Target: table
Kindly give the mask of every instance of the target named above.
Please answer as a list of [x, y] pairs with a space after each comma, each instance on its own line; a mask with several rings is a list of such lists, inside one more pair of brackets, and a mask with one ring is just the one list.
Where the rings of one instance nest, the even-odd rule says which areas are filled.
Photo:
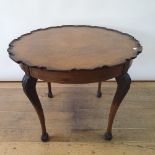
[[101, 82], [115, 77], [117, 84], [117, 89], [110, 108], [109, 117], [107, 129], [103, 137], [107, 140], [112, 140], [112, 126], [115, 116], [120, 104], [127, 93], [130, 87], [131, 79], [127, 72], [131, 64], [133, 59], [142, 51], [142, 47], [139, 42], [139, 41], [130, 35], [116, 30], [110, 29], [103, 27], [80, 25], [66, 25], [64, 26], [59, 26], [42, 29], [35, 30], [29, 33], [23, 35], [18, 38], [13, 40], [9, 45], [8, 51], [10, 58], [20, 65], [20, 66], [25, 73], [22, 82], [23, 89], [25, 93], [34, 107], [38, 115], [41, 125], [42, 132], [41, 137], [41, 141], [48, 141], [49, 137], [47, 131], [46, 132], [45, 120], [43, 111], [42, 106], [37, 94], [36, 87], [37, 80], [40, 79], [48, 82], [49, 90], [50, 92], [50, 82], [62, 83], [71, 84], [80, 84], [98, 82], [101, 84]]

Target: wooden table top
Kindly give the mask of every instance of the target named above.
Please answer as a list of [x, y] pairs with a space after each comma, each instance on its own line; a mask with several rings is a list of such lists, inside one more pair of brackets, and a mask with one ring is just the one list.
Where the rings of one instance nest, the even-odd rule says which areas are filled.
[[31, 67], [34, 66], [39, 68], [43, 67], [49, 70], [67, 70], [78, 69], [76, 70], [83, 69], [92, 69], [101, 67], [106, 66], [114, 66], [125, 62], [136, 57], [142, 50], [142, 48], [138, 41], [133, 37], [127, 34], [118, 31], [105, 28], [101, 27], [89, 26], [59, 26], [57, 27], [52, 27], [44, 29], [40, 29], [33, 31], [18, 38], [12, 41], [9, 46], [8, 51], [12, 59], [18, 63], [22, 63], [27, 65]]

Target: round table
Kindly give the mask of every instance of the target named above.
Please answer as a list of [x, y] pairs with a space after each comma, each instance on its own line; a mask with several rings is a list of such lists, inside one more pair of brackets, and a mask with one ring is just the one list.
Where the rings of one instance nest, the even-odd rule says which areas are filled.
[[115, 115], [118, 109], [120, 104], [127, 93], [130, 87], [131, 80], [129, 75], [127, 72], [132, 63], [132, 59], [136, 57], [142, 50], [142, 47], [139, 42], [135, 38], [130, 35], [116, 30], [110, 29], [103, 27], [92, 26], [78, 25], [69, 25], [65, 26], [50, 27], [45, 29], [39, 29], [23, 35], [18, 38], [13, 40], [9, 45], [8, 51], [10, 58], [20, 65], [25, 73], [22, 82], [23, 89], [25, 93], [31, 102], [35, 109], [38, 115], [41, 125], [42, 131], [41, 140], [46, 142], [49, 138], [48, 134], [46, 130], [45, 121], [43, 110], [39, 99], [36, 90], [36, 83], [38, 79], [46, 81], [49, 83], [51, 82], [71, 84], [80, 84], [96, 82], [102, 83], [101, 82], [115, 77], [117, 84], [117, 89], [111, 105], [109, 116], [108, 124], [106, 134], [105, 132], [104, 137], [107, 141], [112, 139], [112, 126]]

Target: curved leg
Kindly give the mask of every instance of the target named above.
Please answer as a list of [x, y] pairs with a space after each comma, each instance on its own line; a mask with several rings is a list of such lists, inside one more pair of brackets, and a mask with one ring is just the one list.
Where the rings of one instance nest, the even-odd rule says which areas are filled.
[[48, 141], [49, 137], [48, 138], [48, 133], [46, 131], [45, 120], [43, 110], [39, 99], [36, 91], [36, 85], [37, 79], [34, 78], [30, 76], [26, 75], [23, 78], [22, 83], [23, 89], [26, 95], [29, 99], [34, 107], [38, 115], [41, 125], [42, 130], [42, 134], [41, 139], [43, 142]]
[[107, 130], [104, 136], [105, 139], [107, 140], [111, 140], [112, 138], [112, 125], [117, 111], [123, 99], [127, 93], [130, 87], [131, 80], [129, 74], [127, 73], [123, 74], [125, 75], [121, 75], [117, 77], [116, 76], [116, 80], [118, 87], [117, 85], [117, 89], [114, 97], [113, 100], [110, 110], [108, 124]]
[[48, 96], [49, 98], [53, 98], [53, 96], [51, 88], [51, 84], [52, 83], [48, 82]]
[[97, 97], [100, 98], [102, 96], [101, 87], [102, 82], [100, 81], [98, 84]]

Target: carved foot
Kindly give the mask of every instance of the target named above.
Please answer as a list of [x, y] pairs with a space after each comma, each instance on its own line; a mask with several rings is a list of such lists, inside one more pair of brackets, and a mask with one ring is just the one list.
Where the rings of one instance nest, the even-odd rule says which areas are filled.
[[104, 135], [104, 139], [106, 140], [110, 140], [108, 141], [112, 140], [112, 133], [110, 132], [106, 132]]
[[128, 91], [130, 87], [131, 80], [129, 74], [127, 73], [124, 74], [117, 77], [116, 76], [117, 88], [112, 104], [110, 110], [108, 124], [107, 128], [107, 132], [106, 132], [104, 137], [105, 137], [106, 140], [111, 140], [112, 138], [112, 127], [115, 116], [118, 109], [121, 103]]
[[44, 143], [45, 142], [49, 141], [49, 136], [47, 132], [46, 132], [42, 134], [41, 139]]
[[53, 96], [52, 92], [48, 92], [48, 96], [49, 98], [53, 98]]
[[42, 106], [38, 97], [37, 90], [36, 92], [36, 87], [37, 79], [34, 78], [30, 76], [26, 75], [23, 78], [22, 83], [23, 89], [25, 93], [29, 99], [37, 113], [40, 121], [42, 132], [43, 133], [41, 138], [43, 142], [44, 141], [47, 141], [48, 139], [48, 135], [46, 131], [45, 121], [44, 114], [42, 107]]
[[97, 97], [100, 98], [102, 97], [102, 92], [97, 92]]
[[48, 96], [49, 98], [53, 98], [53, 94], [51, 88], [51, 84], [52, 83], [48, 82]]

